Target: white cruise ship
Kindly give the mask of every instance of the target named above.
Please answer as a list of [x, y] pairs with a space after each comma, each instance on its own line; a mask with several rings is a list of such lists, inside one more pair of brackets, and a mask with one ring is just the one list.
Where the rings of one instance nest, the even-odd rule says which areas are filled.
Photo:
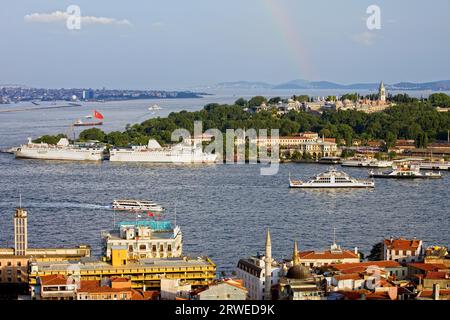
[[15, 152], [16, 158], [40, 159], [45, 160], [61, 160], [84, 161], [99, 161], [103, 160], [105, 147], [98, 147], [91, 145], [71, 145], [67, 138], [62, 138], [56, 145], [52, 145], [45, 143], [33, 143], [30, 137], [28, 143], [20, 146]]
[[148, 211], [161, 212], [165, 210], [163, 207], [150, 200], [114, 200], [113, 203], [112, 207], [114, 210], [129, 211]]
[[339, 171], [331, 167], [329, 170], [314, 177], [307, 181], [294, 180], [289, 177], [289, 182], [290, 188], [373, 188], [375, 185], [373, 180], [361, 180], [352, 178], [347, 174], [345, 172]]
[[179, 145], [172, 147], [163, 147], [155, 140], [150, 140], [147, 146], [134, 146], [131, 148], [113, 148], [110, 152], [110, 161], [115, 162], [140, 162], [163, 163], [214, 163], [217, 159], [217, 155], [215, 154], [204, 153], [200, 147], [194, 147], [187, 145]]
[[357, 167], [376, 168], [387, 168], [392, 166], [394, 162], [390, 161], [380, 160], [375, 159], [363, 158], [361, 159], [351, 159], [342, 161], [341, 165], [345, 167]]

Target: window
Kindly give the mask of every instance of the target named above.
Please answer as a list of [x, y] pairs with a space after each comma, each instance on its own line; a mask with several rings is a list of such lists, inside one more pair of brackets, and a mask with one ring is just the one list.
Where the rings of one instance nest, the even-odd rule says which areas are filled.
[[12, 265], [10, 260], [9, 262], [8, 260], [7, 266], [11, 266]]
[[19, 260], [17, 263], [18, 268], [19, 267], [21, 266], [21, 262]]
[[146, 250], [146, 248], [147, 248], [145, 244], [141, 244], [139, 247], [140, 250]]

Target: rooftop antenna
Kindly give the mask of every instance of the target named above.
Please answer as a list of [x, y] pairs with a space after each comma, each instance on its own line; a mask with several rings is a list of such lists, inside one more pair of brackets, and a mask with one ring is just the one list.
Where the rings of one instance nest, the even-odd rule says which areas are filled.
[[20, 210], [22, 207], [22, 201], [21, 192], [19, 192], [19, 206]]

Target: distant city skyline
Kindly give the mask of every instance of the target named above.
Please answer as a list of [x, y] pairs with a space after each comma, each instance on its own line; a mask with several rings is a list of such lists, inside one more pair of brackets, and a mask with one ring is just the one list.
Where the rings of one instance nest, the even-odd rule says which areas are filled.
[[[343, 84], [383, 82], [426, 82], [450, 79], [450, 45], [447, 41], [450, 25], [447, 15], [450, 10], [450, 1], [436, 0], [431, 4], [424, 1], [351, 0], [343, 2], [327, 0], [313, 1], [280, 0], [216, 1], [199, 0], [194, 2], [156, 0], [138, 4], [114, 3], [104, 0], [94, 2], [85, 0], [75, 1], [25, 0], [18, 3], [11, 0], [5, 0], [0, 15], [0, 29], [5, 30], [0, 46], [2, 57], [0, 61], [0, 84], [17, 84], [42, 88], [90, 88], [157, 89], [181, 89], [237, 81], [258, 81], [276, 84], [296, 79], [315, 81], [329, 81]], [[369, 30], [365, 22], [370, 15], [365, 10], [371, 5], [378, 5], [381, 11], [381, 30]], [[67, 7], [77, 5], [81, 11], [81, 30], [67, 29]]]

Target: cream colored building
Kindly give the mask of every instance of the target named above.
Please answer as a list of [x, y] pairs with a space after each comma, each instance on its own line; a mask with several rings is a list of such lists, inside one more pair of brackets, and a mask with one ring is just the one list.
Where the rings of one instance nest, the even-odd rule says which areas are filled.
[[182, 253], [182, 236], [181, 229], [177, 226], [173, 226], [169, 221], [160, 221], [151, 220], [147, 221], [123, 222], [119, 223], [118, 229], [103, 233], [103, 238], [105, 250], [104, 253], [108, 261], [112, 259], [112, 248], [117, 247], [124, 247], [127, 252], [127, 259], [165, 258], [181, 257]]
[[[313, 132], [306, 132], [291, 136], [282, 136], [277, 138], [269, 136], [267, 137], [261, 137], [250, 139], [250, 143], [254, 144], [260, 148], [262, 147], [269, 148], [274, 145], [278, 145], [281, 150], [287, 150], [290, 152], [298, 151], [302, 154], [306, 153], [314, 157], [324, 157], [335, 156], [339, 154], [339, 150], [336, 142], [329, 141], [331, 139], [320, 138], [318, 134]], [[236, 144], [240, 145], [245, 143], [245, 140], [241, 139], [237, 139]]]

